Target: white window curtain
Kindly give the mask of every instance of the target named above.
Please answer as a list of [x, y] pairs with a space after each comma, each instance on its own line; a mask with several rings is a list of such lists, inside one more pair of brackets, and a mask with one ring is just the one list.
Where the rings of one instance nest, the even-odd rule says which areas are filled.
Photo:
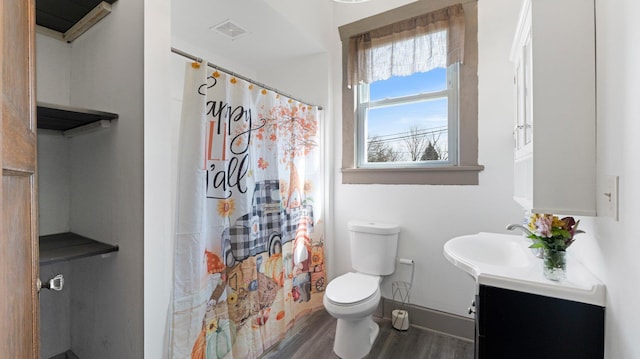
[[457, 62], [463, 62], [464, 52], [464, 12], [461, 3], [446, 8], [382, 27], [371, 31], [354, 36], [349, 39], [348, 74], [348, 86], [377, 81], [387, 79], [392, 76], [406, 76], [418, 72], [425, 72], [438, 67], [444, 67]]

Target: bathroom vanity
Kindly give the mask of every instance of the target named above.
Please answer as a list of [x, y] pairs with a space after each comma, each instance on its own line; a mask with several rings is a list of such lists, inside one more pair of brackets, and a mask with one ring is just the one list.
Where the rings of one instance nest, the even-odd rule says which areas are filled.
[[567, 260], [567, 279], [559, 282], [550, 281], [543, 276], [541, 260], [535, 257], [528, 247], [530, 241], [523, 236], [492, 233], [479, 233], [450, 239], [444, 246], [444, 255], [454, 265], [473, 277], [477, 286], [476, 297], [468, 313], [475, 313], [475, 359], [482, 359], [540, 358], [549, 359], [602, 359], [604, 354], [605, 286], [585, 267], [568, 253]]
[[482, 359], [516, 358], [523, 359], [533, 358], [558, 359], [575, 359], [604, 358], [604, 324], [605, 308], [601, 306], [556, 298], [491, 286], [481, 285], [475, 301], [476, 324], [475, 345], [475, 358]]

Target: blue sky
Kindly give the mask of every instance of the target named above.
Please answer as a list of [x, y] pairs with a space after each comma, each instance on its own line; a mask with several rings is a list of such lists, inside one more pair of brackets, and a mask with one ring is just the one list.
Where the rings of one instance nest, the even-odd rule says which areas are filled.
[[[447, 126], [447, 99], [440, 99], [412, 104], [375, 109], [369, 111], [368, 120], [368, 137], [375, 136], [382, 136], [400, 133], [408, 131], [413, 127], [424, 129]], [[446, 68], [437, 68], [428, 72], [415, 74], [411, 76], [399, 77], [393, 77], [387, 80], [374, 82], [370, 86], [370, 97], [371, 101], [387, 98], [392, 98], [404, 95], [436, 91], [446, 89]]]
[[438, 91], [446, 89], [446, 68], [437, 68], [428, 72], [416, 73], [410, 76], [399, 77], [395, 76], [389, 79], [375, 82], [370, 85], [370, 97], [371, 101], [386, 98], [396, 97], [413, 93]]

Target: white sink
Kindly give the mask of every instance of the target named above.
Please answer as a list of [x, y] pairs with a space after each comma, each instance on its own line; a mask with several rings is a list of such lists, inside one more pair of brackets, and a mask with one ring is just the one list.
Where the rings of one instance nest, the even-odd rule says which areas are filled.
[[577, 260], [572, 257], [569, 250], [567, 258], [567, 279], [560, 282], [551, 281], [545, 278], [542, 273], [542, 260], [535, 257], [529, 248], [530, 240], [520, 235], [510, 235], [483, 232], [476, 234], [457, 237], [446, 242], [444, 246], [444, 256], [454, 265], [473, 277], [478, 285], [482, 284], [536, 294], [549, 296], [603, 306], [605, 305], [605, 286]]
[[473, 263], [513, 268], [529, 267], [532, 258], [523, 247], [520, 239], [512, 236], [497, 236], [488, 234], [486, 235], [470, 235], [457, 237], [449, 241], [445, 244], [445, 255], [453, 258], [448, 258], [452, 262], [461, 261], [467, 261]]

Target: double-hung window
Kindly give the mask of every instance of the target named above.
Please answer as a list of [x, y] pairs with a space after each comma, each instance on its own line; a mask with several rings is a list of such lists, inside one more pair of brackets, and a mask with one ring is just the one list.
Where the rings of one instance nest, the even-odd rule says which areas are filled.
[[357, 86], [357, 140], [357, 163], [359, 168], [429, 167], [458, 165], [457, 149], [458, 135], [458, 63], [446, 67], [439, 67], [426, 72], [421, 72], [406, 76], [395, 76], [385, 80], [376, 81], [370, 84], [363, 83]]
[[340, 32], [343, 43], [343, 153], [342, 183], [429, 184], [478, 184], [478, 172], [484, 168], [477, 163], [477, 2], [468, 2], [463, 5], [452, 0], [449, 7], [437, 9], [429, 0], [419, 0], [412, 4], [340, 27]]

